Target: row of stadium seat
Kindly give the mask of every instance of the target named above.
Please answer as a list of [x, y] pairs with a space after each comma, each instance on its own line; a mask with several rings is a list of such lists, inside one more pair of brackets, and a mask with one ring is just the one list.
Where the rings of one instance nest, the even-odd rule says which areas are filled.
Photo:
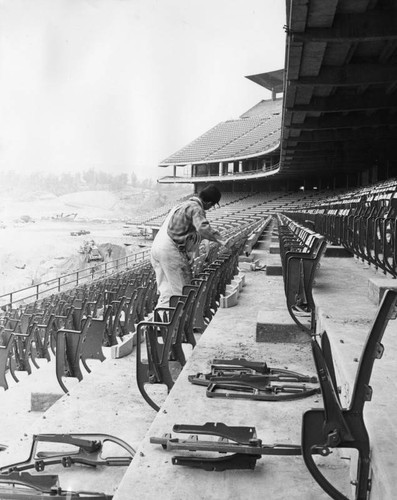
[[325, 252], [327, 244], [325, 238], [321, 235], [293, 221], [284, 215], [278, 213], [278, 229], [281, 259], [287, 307], [290, 314], [293, 319], [301, 328], [306, 329], [309, 333], [313, 333], [315, 316], [315, 305], [312, 292], [315, 274], [321, 259]]
[[4, 389], [8, 388], [6, 375], [9, 371], [15, 382], [19, 381], [16, 372], [32, 373], [32, 365], [38, 368], [37, 360], [41, 358], [50, 361], [55, 358], [55, 370], [58, 381], [63, 390], [68, 391], [62, 378], [71, 377], [81, 380], [83, 376], [80, 367], [80, 361], [89, 373], [87, 359], [98, 359], [102, 362], [105, 358], [101, 347], [117, 345], [125, 335], [134, 332], [135, 325], [153, 310], [156, 300], [156, 289], [153, 271], [148, 262], [138, 265], [121, 275], [115, 275], [78, 288], [37, 301], [30, 305], [9, 310], [2, 320], [0, 354], [0, 384]]
[[389, 180], [367, 187], [358, 189], [337, 197], [332, 198], [318, 204], [305, 209], [287, 210], [284, 213], [300, 223], [308, 225], [316, 231], [322, 234], [333, 244], [342, 245], [357, 257], [389, 275], [397, 278], [397, 236], [396, 232], [397, 204], [397, 180]]

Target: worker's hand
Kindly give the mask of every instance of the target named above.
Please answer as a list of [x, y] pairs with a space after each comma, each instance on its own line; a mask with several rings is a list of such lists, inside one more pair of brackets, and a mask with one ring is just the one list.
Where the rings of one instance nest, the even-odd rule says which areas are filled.
[[203, 249], [203, 253], [204, 253], [206, 258], [208, 257], [210, 250], [210, 241], [208, 240], [202, 240], [201, 244], [202, 244]]
[[227, 239], [222, 239], [218, 240], [218, 242], [221, 246], [227, 248], [225, 249], [229, 249], [231, 245], [231, 238]]

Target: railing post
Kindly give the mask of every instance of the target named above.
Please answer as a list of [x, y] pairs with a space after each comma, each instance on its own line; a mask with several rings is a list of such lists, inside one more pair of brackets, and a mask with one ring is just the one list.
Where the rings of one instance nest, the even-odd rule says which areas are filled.
[[60, 292], [61, 288], [61, 279], [62, 278], [58, 277], [58, 292]]
[[40, 284], [37, 284], [36, 287], [36, 300], [40, 299], [39, 298], [39, 290]]
[[78, 285], [79, 281], [79, 271], [77, 271], [76, 274], [76, 285]]

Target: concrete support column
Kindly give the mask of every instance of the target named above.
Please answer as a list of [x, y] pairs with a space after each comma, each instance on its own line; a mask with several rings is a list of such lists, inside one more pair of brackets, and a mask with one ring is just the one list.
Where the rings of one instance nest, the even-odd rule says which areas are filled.
[[223, 176], [223, 162], [219, 162], [219, 171], [218, 169], [219, 176]]
[[174, 165], [173, 168], [173, 177], [176, 177], [176, 165]]
[[243, 172], [243, 163], [244, 162], [240, 161], [238, 163], [238, 172], [241, 173]]

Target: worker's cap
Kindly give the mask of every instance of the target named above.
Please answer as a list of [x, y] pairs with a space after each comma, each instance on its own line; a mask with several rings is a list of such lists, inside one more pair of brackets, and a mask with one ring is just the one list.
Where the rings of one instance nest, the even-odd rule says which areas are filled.
[[200, 192], [200, 195], [201, 199], [205, 202], [210, 202], [214, 204], [218, 204], [221, 198], [221, 193], [217, 187], [213, 184], [211, 184], [207, 186]]

